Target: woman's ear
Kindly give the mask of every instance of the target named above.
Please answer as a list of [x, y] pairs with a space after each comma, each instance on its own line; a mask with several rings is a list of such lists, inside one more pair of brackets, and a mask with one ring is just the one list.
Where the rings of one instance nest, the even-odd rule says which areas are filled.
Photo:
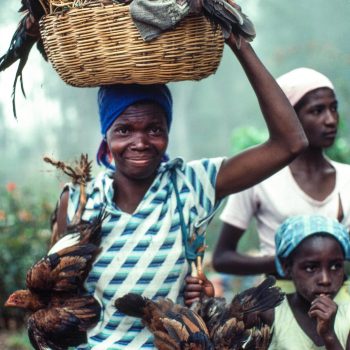
[[114, 161], [113, 160], [113, 156], [111, 151], [110, 150], [107, 138], [108, 130], [107, 132], [103, 139], [105, 143], [105, 147], [104, 151], [106, 159], [110, 162]]
[[282, 268], [286, 278], [291, 279], [291, 268], [292, 262], [289, 260], [285, 260], [281, 261]]
[[107, 142], [106, 143], [106, 158], [108, 159], [109, 163], [112, 163], [113, 159], [114, 161], [113, 157], [112, 152], [111, 152]]

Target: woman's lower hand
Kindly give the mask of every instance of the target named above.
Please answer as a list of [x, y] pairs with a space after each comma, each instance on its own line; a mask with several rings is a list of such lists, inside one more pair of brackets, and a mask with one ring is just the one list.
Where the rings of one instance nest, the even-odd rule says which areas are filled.
[[189, 275], [189, 276], [186, 277], [185, 282], [184, 301], [185, 305], [190, 307], [194, 302], [199, 301], [202, 294], [203, 288], [202, 284], [203, 282], [197, 277], [193, 277]]
[[199, 301], [202, 296], [204, 295], [208, 297], [214, 297], [215, 293], [213, 284], [205, 277], [204, 279], [199, 277], [194, 277], [190, 275], [186, 277], [185, 282], [186, 282], [184, 294], [184, 301], [186, 306], [191, 306], [194, 302]]

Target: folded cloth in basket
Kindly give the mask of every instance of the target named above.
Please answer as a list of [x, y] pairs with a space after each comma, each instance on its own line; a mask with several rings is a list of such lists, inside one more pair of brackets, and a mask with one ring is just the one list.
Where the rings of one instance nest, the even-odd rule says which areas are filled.
[[130, 14], [141, 36], [144, 41], [149, 41], [158, 37], [163, 32], [168, 29], [172, 28], [183, 18], [189, 13], [190, 9], [187, 0], [133, 0], [130, 5]]

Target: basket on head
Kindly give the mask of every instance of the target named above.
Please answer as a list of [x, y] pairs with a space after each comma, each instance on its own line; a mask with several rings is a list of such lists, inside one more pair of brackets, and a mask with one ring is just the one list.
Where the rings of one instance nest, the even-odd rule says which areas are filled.
[[223, 48], [223, 38], [220, 30], [214, 31], [206, 19], [202, 16], [190, 16], [181, 21], [175, 29], [164, 32], [161, 36], [150, 42], [144, 42], [140, 36], [129, 14], [129, 6], [114, 4], [105, 6], [101, 3], [97, 6], [77, 8], [73, 8], [61, 13], [52, 13], [43, 17], [40, 22], [40, 29], [46, 53], [54, 68], [65, 82], [74, 86], [85, 87], [121, 83], [137, 83], [142, 84], [165, 83], [170, 81], [193, 80], [200, 80], [215, 72], [222, 56]]

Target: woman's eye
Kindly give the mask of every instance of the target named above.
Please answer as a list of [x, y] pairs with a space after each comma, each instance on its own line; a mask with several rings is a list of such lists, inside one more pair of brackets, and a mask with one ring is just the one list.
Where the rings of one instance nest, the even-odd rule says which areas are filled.
[[129, 132], [129, 128], [125, 127], [119, 127], [117, 128], [113, 131], [117, 134], [125, 135], [126, 134]]
[[318, 108], [314, 109], [311, 111], [311, 115], [312, 114], [316, 116], [320, 115], [322, 113], [322, 109]]
[[154, 127], [150, 128], [150, 133], [154, 134], [158, 134], [162, 133], [163, 129], [162, 131], [162, 128], [158, 127]]
[[330, 266], [330, 269], [334, 271], [337, 270], [341, 269], [343, 266], [343, 264], [339, 262], [340, 263], [335, 263]]
[[306, 266], [305, 269], [306, 272], [314, 272], [315, 270], [315, 266]]

